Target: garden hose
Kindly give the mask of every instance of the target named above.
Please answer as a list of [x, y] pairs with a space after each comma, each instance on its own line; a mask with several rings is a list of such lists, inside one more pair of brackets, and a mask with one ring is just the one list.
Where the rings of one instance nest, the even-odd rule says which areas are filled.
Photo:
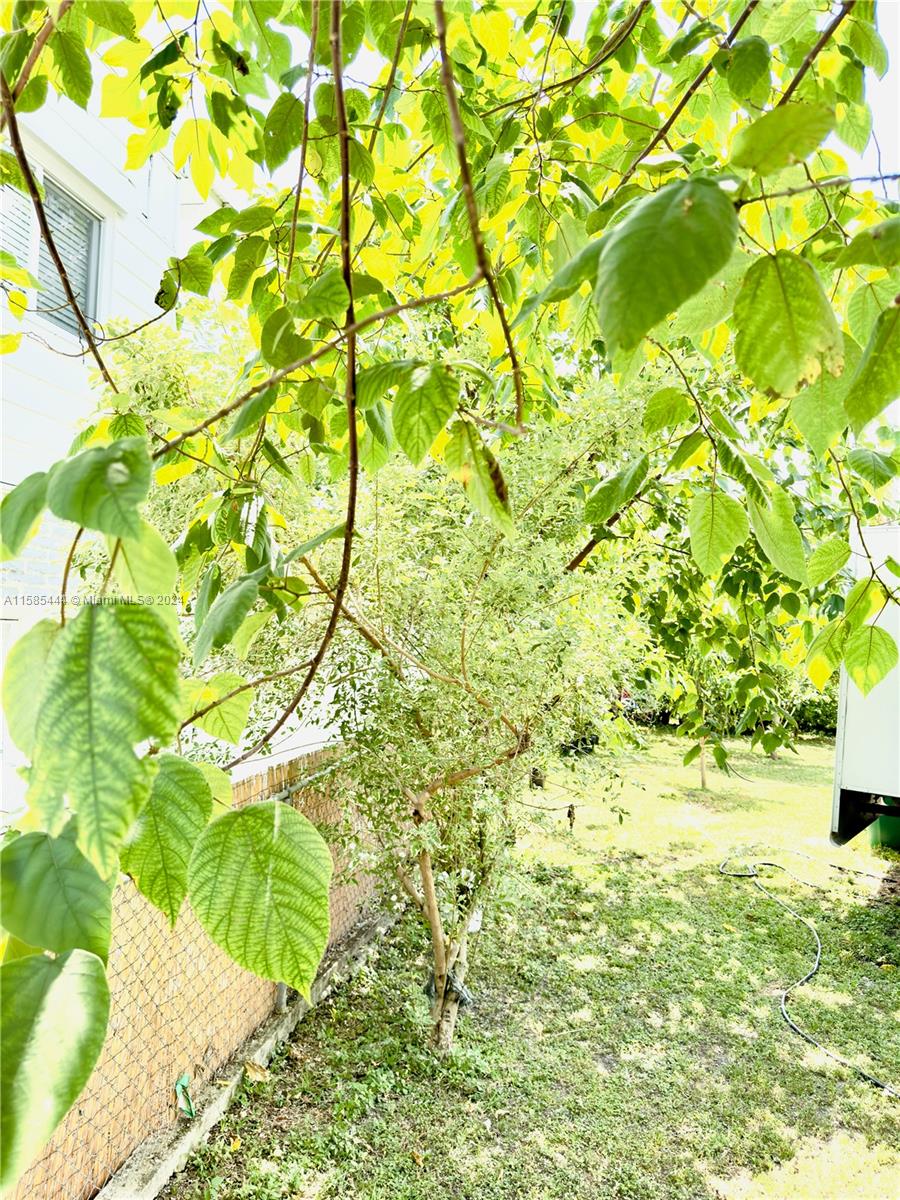
[[[900, 1098], [900, 1091], [824, 1046], [814, 1036], [797, 1024], [788, 1011], [788, 1002], [793, 992], [809, 982], [819, 970], [822, 956], [822, 941], [813, 923], [764, 886], [760, 879], [759, 868], [771, 868], [782, 872], [799, 884], [820, 890], [819, 885], [800, 878], [780, 863], [768, 860], [759, 860], [748, 864], [745, 870], [728, 869], [728, 863], [739, 852], [734, 850], [718, 865], [720, 874], [732, 878], [750, 878], [758, 890], [785, 910], [812, 933], [816, 948], [813, 965], [805, 974], [782, 990], [780, 998], [781, 1015], [792, 1031], [826, 1055], [894, 1098]], [[886, 882], [886, 877], [836, 864], [828, 863], [829, 868], [851, 874], [862, 875]]]

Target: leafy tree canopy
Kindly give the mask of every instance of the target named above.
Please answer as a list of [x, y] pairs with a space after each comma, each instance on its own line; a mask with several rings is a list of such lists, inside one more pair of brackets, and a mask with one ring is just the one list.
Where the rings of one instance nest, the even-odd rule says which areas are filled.
[[[308, 701], [350, 599], [355, 554], [367, 552], [357, 524], [393, 455], [446, 482], [509, 552], [526, 546], [530, 486], [522, 471], [536, 443], [575, 432], [571, 461], [548, 486], [577, 507], [567, 555], [547, 554], [561, 576], [602, 577], [617, 541], [664, 543], [672, 556], [617, 582], [667, 654], [712, 647], [740, 666], [749, 728], [767, 712], [770, 656], [805, 657], [820, 687], [843, 660], [854, 683], [869, 691], [897, 664], [897, 648], [876, 618], [897, 592], [900, 565], [870, 557], [863, 527], [887, 516], [900, 453], [885, 415], [900, 386], [900, 258], [895, 209], [874, 181], [849, 178], [840, 147], [861, 152], [871, 133], [865, 78], [889, 69], [873, 0], [596, 3], [577, 28], [575, 4], [327, 0], [17, 2], [2, 8], [3, 181], [31, 198], [51, 257], [61, 266], [18, 126], [54, 92], [130, 125], [126, 169], [164, 152], [213, 204], [188, 252], [168, 263], [156, 297], [161, 322], [186, 320], [188, 301], [225, 297], [240, 309], [239, 332], [213, 366], [222, 390], [199, 404], [173, 368], [149, 390], [127, 363], [133, 332], [92, 328], [67, 292], [102, 384], [101, 414], [64, 460], [22, 482], [1, 504], [3, 554], [19, 554], [45, 509], [69, 522], [109, 601], [39, 626], [13, 651], [3, 689], [16, 739], [32, 758], [29, 823], [46, 839], [8, 853], [25, 876], [63, 838], [66, 856], [41, 885], [71, 907], [64, 880], [93, 872], [70, 913], [34, 927], [32, 953], [4, 964], [24, 999], [10, 1018], [4, 1066], [14, 1080], [27, 1078], [57, 1003], [80, 1013], [41, 1125], [3, 1141], [6, 1185], [79, 1092], [97, 1052], [107, 1005], [98, 931], [108, 916], [108, 882], [121, 864], [171, 920], [188, 895], [208, 929], [243, 965], [307, 988], [326, 937], [327, 854], [311, 828], [268, 810], [211, 815], [220, 777], [192, 771], [172, 752], [200, 730], [238, 749], [226, 766], [259, 754]], [[303, 653], [257, 679], [235, 671], [265, 627], [303, 629]], [[30, 306], [35, 282], [9, 254], [2, 255], [4, 294], [13, 321]], [[582, 444], [598, 396], [615, 395], [626, 434]], [[237, 860], [251, 848], [266, 859], [280, 886], [248, 889]], [[852, 547], [866, 567], [845, 603], [843, 575]], [[510, 743], [490, 760], [521, 755], [531, 743], [513, 719]], [[182, 616], [138, 601], [174, 588]], [[28, 1088], [16, 1082], [11, 1120], [29, 1122]], [[272, 718], [245, 734], [251, 698]], [[240, 937], [221, 916], [230, 904], [240, 916]]]

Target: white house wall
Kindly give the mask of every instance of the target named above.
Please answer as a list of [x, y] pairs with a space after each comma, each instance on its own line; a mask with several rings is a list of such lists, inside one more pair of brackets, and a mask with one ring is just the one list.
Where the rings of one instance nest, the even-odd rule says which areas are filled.
[[[136, 323], [158, 313], [154, 300], [167, 259], [177, 252], [179, 237], [179, 180], [163, 156], [156, 156], [138, 172], [124, 172], [128, 124], [100, 119], [57, 97], [37, 112], [22, 118], [23, 139], [34, 162], [101, 219], [96, 316], [102, 323], [118, 317]], [[83, 348], [75, 336], [37, 314], [29, 314], [21, 325], [26, 334], [19, 351], [2, 361], [3, 435], [2, 478], [7, 487], [65, 454], [76, 429], [92, 412], [97, 402], [89, 390], [90, 360], [53, 353], [78, 354]]]

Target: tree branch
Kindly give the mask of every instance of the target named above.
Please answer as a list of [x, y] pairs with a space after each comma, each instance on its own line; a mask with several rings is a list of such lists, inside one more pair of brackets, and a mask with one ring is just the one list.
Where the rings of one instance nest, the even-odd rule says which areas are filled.
[[894, 173], [854, 177], [842, 176], [824, 180], [818, 179], [805, 184], [773, 192], [735, 199], [734, 206], [738, 209], [753, 203], [764, 202], [775, 199], [787, 198], [813, 191], [818, 191], [828, 188], [849, 187], [859, 183], [870, 182], [878, 182], [882, 183], [900, 180], [900, 173]]
[[304, 180], [307, 149], [308, 145], [309, 115], [315, 59], [315, 52], [318, 32], [319, 0], [312, 0], [310, 42], [303, 116], [303, 124], [298, 175], [292, 212], [288, 256], [285, 277], [289, 280], [295, 252], [297, 223], [302, 189]]
[[633, 32], [644, 11], [650, 6], [650, 0], [641, 0], [636, 7], [611, 34], [594, 58], [582, 70], [571, 76], [544, 86], [539, 89], [502, 103], [485, 111], [485, 115], [489, 115], [535, 101], [543, 94], [546, 95], [564, 88], [576, 86], [614, 56]]
[[471, 235], [479, 269], [488, 286], [502, 329], [512, 370], [516, 400], [516, 425], [521, 432], [524, 416], [525, 396], [521, 368], [504, 307], [481, 232], [477, 205], [466, 150], [465, 135], [457, 99], [451, 61], [447, 50], [445, 14], [443, 0], [435, 0], [436, 28], [440, 48], [442, 81], [447, 103], [459, 167], [461, 188], [463, 193]]
[[[45, 45], [55, 28], [72, 6], [75, 0], [60, 0], [55, 20], [49, 11], [41, 28], [36, 35], [35, 40], [11, 91], [13, 105], [18, 101], [42, 52]], [[7, 114], [5, 110], [0, 116], [0, 132], [4, 128], [7, 122]]]
[[[390, 68], [387, 82], [383, 93], [382, 100], [371, 131], [368, 145], [368, 149], [371, 154], [393, 90], [400, 57], [411, 14], [413, 0], [407, 0], [395, 49]], [[354, 190], [354, 196], [358, 188], [358, 182]]]
[[805, 57], [789, 85], [783, 94], [776, 107], [780, 107], [788, 101], [797, 89], [819, 54], [825, 47], [838, 27], [854, 7], [857, 0], [845, 0], [840, 10], [823, 31], [820, 37]]
[[343, 85], [341, 35], [341, 0], [331, 0], [331, 18], [330, 37], [340, 151], [341, 197], [340, 231], [342, 276], [349, 296], [343, 333], [347, 348], [345, 398], [348, 423], [348, 471], [349, 477], [345, 528], [340, 570], [328, 623], [318, 647], [298, 690], [278, 719], [252, 747], [227, 765], [229, 769], [257, 753], [283, 726], [306, 695], [322, 663], [337, 626], [349, 578], [356, 513], [359, 467], [356, 397], [356, 340], [350, 236], [351, 206], [351, 192], [349, 158], [349, 131]]
[[[669, 117], [621, 177], [615, 189], [617, 192], [631, 178], [641, 161], [649, 155], [667, 136], [684, 109], [707, 78], [713, 69], [715, 59], [710, 59], [694, 79], [673, 110]], [[738, 17], [724, 41], [724, 46], [729, 48], [736, 36], [758, 5], [759, 0], [750, 0], [746, 7]]]
[[268, 682], [287, 677], [301, 670], [310, 666], [310, 661], [301, 664], [265, 675], [242, 684], [193, 713], [183, 721], [179, 727], [179, 732], [239, 694]]
[[194, 427], [165, 442], [154, 454], [153, 458], [158, 458], [237, 410], [249, 399], [286, 378], [298, 370], [313, 363], [339, 347], [345, 341], [374, 324], [400, 314], [451, 298], [476, 286], [483, 276], [477, 272], [465, 283], [448, 290], [390, 306], [344, 328], [337, 336], [308, 355], [278, 370], [225, 405]]

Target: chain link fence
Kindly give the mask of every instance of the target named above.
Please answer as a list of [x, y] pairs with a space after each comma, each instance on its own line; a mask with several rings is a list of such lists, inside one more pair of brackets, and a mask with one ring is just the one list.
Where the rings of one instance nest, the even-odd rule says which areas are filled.
[[[40, 1156], [19, 1182], [11, 1200], [89, 1200], [145, 1138], [180, 1119], [174, 1082], [186, 1073], [193, 1089], [210, 1078], [275, 1010], [276, 986], [240, 968], [208, 938], [186, 904], [173, 930], [127, 879], [116, 890], [113, 903], [113, 933], [108, 969], [111, 998], [110, 1018], [104, 1050], [85, 1089]], [[326, 838], [342, 817], [333, 780], [335, 750], [324, 749], [295, 759], [235, 784], [234, 806], [275, 797], [290, 803], [315, 823]], [[347, 877], [336, 853], [336, 879], [330, 896], [331, 926], [329, 949], [339, 945], [374, 904], [374, 881], [364, 877]]]

